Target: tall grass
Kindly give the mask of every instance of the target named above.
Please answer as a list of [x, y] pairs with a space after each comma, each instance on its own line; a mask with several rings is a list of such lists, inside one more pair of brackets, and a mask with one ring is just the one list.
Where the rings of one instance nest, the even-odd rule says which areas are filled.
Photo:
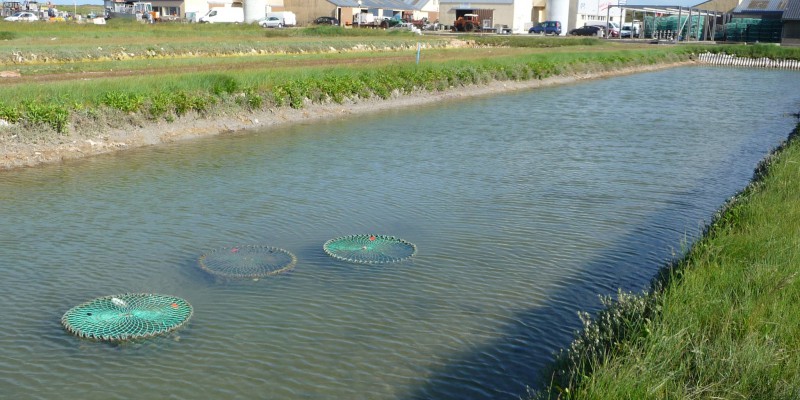
[[553, 38], [534, 36], [509, 36], [502, 35], [498, 36], [469, 36], [470, 39], [481, 45], [492, 46], [504, 46], [534, 48], [548, 48], [572, 46], [597, 46], [603, 44], [604, 42], [596, 38], [579, 37], [557, 38]]
[[697, 243], [681, 261], [661, 274], [652, 291], [642, 296], [624, 295], [619, 302], [610, 302], [594, 321], [589, 321], [569, 351], [562, 353], [550, 374], [551, 384], [539, 397], [575, 399], [795, 399], [800, 397], [800, 282], [800, 194], [800, 123], [785, 145], [760, 165], [751, 184], [727, 204]]
[[[10, 117], [23, 110], [23, 104], [40, 104], [44, 107], [56, 107], [60, 110], [77, 111], [111, 109], [130, 114], [140, 114], [151, 119], [169, 119], [190, 111], [205, 113], [213, 110], [212, 106], [220, 101], [230, 103], [231, 98], [240, 99], [236, 103], [246, 108], [284, 106], [300, 109], [308, 103], [341, 102], [373, 97], [386, 99], [398, 94], [406, 94], [415, 91], [435, 91], [463, 85], [479, 84], [497, 80], [518, 80], [541, 79], [560, 74], [616, 69], [624, 66], [649, 64], [680, 59], [673, 52], [657, 48], [645, 50], [585, 54], [581, 52], [544, 54], [521, 54], [508, 56], [416, 64], [410, 60], [404, 64], [379, 67], [374, 65], [336, 67], [320, 66], [300, 69], [292, 68], [272, 70], [244, 70], [231, 73], [219, 72], [181, 73], [151, 76], [97, 79], [87, 81], [55, 82], [45, 85], [0, 86], [0, 95], [7, 99], [3, 106]], [[41, 118], [29, 119], [25, 113], [20, 113], [21, 117], [16, 119], [21, 126], [43, 124]], [[59, 120], [46, 123], [62, 132], [65, 128], [61, 114], [57, 114]], [[74, 129], [80, 130], [82, 126], [76, 125]], [[169, 82], [166, 89], [163, 82]]]
[[145, 24], [123, 19], [111, 19], [107, 25], [64, 23], [40, 23], [18, 24], [0, 21], [0, 34], [5, 40], [0, 41], [0, 63], [7, 66], [106, 61], [132, 59], [199, 58], [251, 54], [287, 54], [326, 53], [330, 51], [410, 48], [420, 42], [429, 47], [442, 47], [451, 42], [449, 38], [428, 36], [422, 37], [396, 31], [343, 29], [334, 27], [314, 27], [283, 29], [265, 29], [255, 24], [187, 24], [175, 23]]
[[[20, 66], [65, 63], [114, 61], [135, 59], [162, 60], [169, 58], [202, 58], [227, 56], [299, 54], [381, 50], [393, 51], [415, 47], [420, 40], [412, 37], [404, 36], [367, 37], [358, 39], [333, 37], [317, 39], [299, 39], [289, 38], [285, 40], [269, 39], [218, 39], [206, 41], [192, 36], [189, 40], [167, 39], [163, 38], [130, 42], [129, 37], [124, 41], [105, 40], [101, 41], [86, 40], [72, 44], [56, 41], [20, 45], [0, 42], [0, 64], [11, 66]], [[449, 45], [449, 40], [433, 38], [421, 41], [428, 48], [441, 48]]]

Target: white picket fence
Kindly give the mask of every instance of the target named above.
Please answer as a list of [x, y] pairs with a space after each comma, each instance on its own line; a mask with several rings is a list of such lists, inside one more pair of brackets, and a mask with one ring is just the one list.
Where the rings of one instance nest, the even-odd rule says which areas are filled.
[[739, 67], [758, 68], [783, 69], [790, 70], [800, 70], [800, 61], [796, 60], [777, 60], [766, 58], [754, 58], [738, 57], [734, 55], [707, 53], [703, 53], [698, 55], [698, 61], [702, 63], [714, 65]]

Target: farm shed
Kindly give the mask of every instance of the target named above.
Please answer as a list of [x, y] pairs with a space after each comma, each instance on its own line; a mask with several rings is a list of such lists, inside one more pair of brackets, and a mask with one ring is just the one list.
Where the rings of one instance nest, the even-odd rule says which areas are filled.
[[533, 0], [482, 0], [474, 2], [467, 2], [459, 0], [439, 0], [440, 4], [439, 18], [440, 22], [446, 25], [453, 25], [456, 19], [466, 14], [476, 14], [478, 15], [483, 27], [489, 27], [493, 28], [504, 25], [510, 28], [513, 32], [520, 33], [527, 32], [526, 27], [530, 27], [533, 7]]
[[800, 46], [800, 0], [790, 0], [782, 16], [783, 29], [781, 45]]

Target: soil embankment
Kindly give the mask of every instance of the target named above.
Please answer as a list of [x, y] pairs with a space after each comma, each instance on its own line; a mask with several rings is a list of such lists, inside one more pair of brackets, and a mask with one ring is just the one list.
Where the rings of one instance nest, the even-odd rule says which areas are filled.
[[22, 143], [13, 136], [0, 135], [0, 169], [8, 169], [53, 163], [150, 145], [207, 136], [280, 126], [295, 123], [304, 123], [335, 118], [346, 118], [352, 115], [463, 98], [500, 94], [506, 92], [570, 83], [583, 80], [655, 70], [690, 64], [691, 62], [674, 63], [633, 67], [610, 71], [564, 76], [557, 76], [539, 80], [517, 81], [494, 81], [488, 84], [436, 92], [419, 92], [408, 95], [397, 95], [387, 100], [373, 98], [348, 102], [344, 104], [309, 104], [300, 110], [284, 107], [219, 117], [203, 118], [190, 114], [169, 122], [152, 122], [113, 129], [93, 137], [74, 137], [64, 136], [51, 140], [44, 140], [34, 143]]

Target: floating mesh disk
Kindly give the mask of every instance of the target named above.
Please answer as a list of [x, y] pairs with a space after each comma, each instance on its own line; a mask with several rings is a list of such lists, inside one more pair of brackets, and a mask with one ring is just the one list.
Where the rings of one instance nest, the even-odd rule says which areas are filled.
[[292, 269], [296, 263], [296, 257], [291, 253], [280, 248], [248, 245], [228, 248], [222, 248], [214, 250], [200, 257], [199, 262], [201, 268], [212, 274], [228, 278], [256, 278], [279, 274]]
[[102, 297], [74, 307], [65, 313], [61, 320], [67, 331], [80, 337], [105, 341], [121, 341], [144, 338], [160, 335], [174, 330], [186, 323], [193, 313], [191, 305], [183, 299], [175, 297], [161, 295], [140, 293], [142, 294], [125, 294]]
[[352, 235], [329, 240], [323, 246], [324, 251], [330, 256], [340, 260], [356, 263], [373, 264], [379, 264], [397, 262], [412, 257], [416, 252], [416, 246], [413, 244], [402, 239], [390, 236], [376, 235]]

